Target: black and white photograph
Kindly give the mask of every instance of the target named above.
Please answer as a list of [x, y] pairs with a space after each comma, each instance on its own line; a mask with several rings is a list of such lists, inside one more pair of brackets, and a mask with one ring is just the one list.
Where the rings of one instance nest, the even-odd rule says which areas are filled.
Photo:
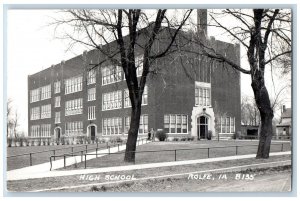
[[4, 157], [5, 191], [10, 194], [29, 192], [33, 195], [41, 193], [71, 193], [75, 197], [78, 193], [87, 192], [95, 196], [101, 196], [111, 193], [151, 193], [194, 193], [257, 193], [290, 193], [294, 191], [293, 178], [294, 165], [293, 160], [295, 128], [293, 122], [294, 115], [293, 104], [293, 71], [293, 52], [294, 7], [289, 5], [240, 6], [198, 6], [171, 7], [153, 6], [148, 8], [144, 6], [105, 7], [100, 5], [95, 6], [27, 7], [6, 6], [6, 53], [4, 111]]

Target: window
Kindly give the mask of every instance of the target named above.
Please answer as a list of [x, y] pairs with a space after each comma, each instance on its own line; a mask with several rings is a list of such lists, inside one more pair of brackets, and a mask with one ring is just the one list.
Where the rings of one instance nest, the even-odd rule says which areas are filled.
[[60, 112], [55, 112], [55, 125], [57, 123], [61, 123], [60, 118]]
[[196, 106], [210, 106], [210, 89], [208, 88], [202, 88], [196, 87], [195, 90], [195, 102]]
[[144, 90], [142, 97], [142, 105], [147, 105], [148, 103], [148, 87], [146, 86], [145, 85]]
[[171, 114], [169, 115], [164, 115], [164, 130], [168, 133], [186, 133], [188, 132], [187, 127], [187, 115], [179, 115]]
[[82, 98], [78, 98], [80, 99], [76, 99], [68, 101], [65, 102], [65, 116], [75, 115], [80, 114], [82, 114], [83, 110]]
[[104, 67], [102, 70], [102, 85], [106, 85], [111, 83], [115, 83], [116, 82], [121, 81], [122, 77], [121, 76], [122, 72], [122, 68], [119, 66], [107, 66], [109, 67]]
[[148, 133], [149, 129], [148, 131], [148, 115], [141, 115], [140, 118], [139, 132], [140, 134], [144, 134]]
[[51, 84], [48, 85], [43, 87], [41, 87], [41, 100], [43, 100], [51, 98]]
[[58, 97], [55, 97], [55, 107], [60, 107], [60, 103], [61, 99], [60, 96], [56, 96]]
[[92, 88], [88, 89], [88, 101], [91, 101], [96, 100], [96, 88]]
[[39, 101], [40, 99], [39, 93], [40, 89], [39, 88], [37, 89], [31, 90], [30, 93], [30, 101], [31, 103]]
[[58, 81], [54, 83], [54, 91], [55, 95], [56, 93], [60, 93], [61, 89], [61, 83], [62, 82]]
[[122, 118], [118, 117], [113, 117], [115, 118], [104, 118], [103, 121], [103, 135], [116, 135], [121, 134], [122, 130]]
[[126, 117], [124, 118], [125, 124], [124, 129], [124, 133], [127, 135], [129, 131], [130, 125], [130, 117]]
[[82, 121], [76, 121], [72, 122], [67, 122], [65, 125], [65, 131], [66, 135], [75, 135], [82, 134], [83, 130], [83, 125]]
[[87, 84], [90, 85], [88, 84], [92, 84], [96, 83], [96, 71], [97, 70], [93, 69], [88, 71], [87, 80]]
[[95, 116], [96, 111], [96, 107], [94, 106], [89, 106], [88, 109], [88, 120], [95, 120], [96, 118], [96, 114]]
[[47, 104], [49, 105], [45, 105], [41, 106], [41, 119], [50, 118], [51, 118], [51, 104]]
[[[124, 108], [131, 107], [131, 104], [129, 95], [129, 91], [130, 90], [126, 89], [124, 91]], [[145, 85], [143, 94], [142, 99], [142, 105], [147, 105], [148, 103], [148, 87], [146, 86]]]
[[102, 110], [105, 111], [105, 110], [118, 109], [122, 107], [122, 91], [113, 91], [115, 92], [105, 93], [103, 95]]
[[74, 93], [80, 91], [82, 91], [82, 76], [76, 76], [78, 77], [73, 77], [65, 80], [65, 94], [69, 94]]
[[35, 108], [31, 108], [31, 111], [30, 120], [35, 120], [40, 119], [40, 107], [33, 107]]
[[137, 76], [138, 77], [142, 75], [143, 67], [143, 55], [139, 55], [141, 56], [137, 56], [135, 59], [136, 72]]
[[51, 135], [51, 124], [42, 124], [41, 127], [41, 137], [50, 137]]
[[35, 125], [31, 126], [31, 134], [30, 132], [31, 136], [32, 137], [39, 137], [39, 133], [40, 127], [39, 125]]
[[235, 131], [235, 118], [233, 117], [221, 117], [221, 133], [234, 133]]

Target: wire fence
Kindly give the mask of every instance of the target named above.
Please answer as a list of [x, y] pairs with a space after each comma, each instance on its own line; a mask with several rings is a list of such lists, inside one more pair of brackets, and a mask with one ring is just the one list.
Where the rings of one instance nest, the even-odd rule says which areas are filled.
[[[220, 146], [210, 147], [188, 148], [175, 149], [155, 150], [129, 151], [135, 153], [136, 159], [133, 163], [140, 162], [139, 159], [145, 163], [161, 162], [165, 162], [196, 159], [209, 158], [228, 156], [240, 155], [253, 153], [253, 151], [257, 150], [257, 144], [252, 144], [250, 145], [242, 145]], [[53, 156], [50, 156], [50, 170], [52, 170], [52, 165], [53, 157], [63, 157], [64, 161], [64, 168], [66, 168], [66, 158], [68, 157], [81, 156], [81, 163], [83, 163], [86, 170], [87, 164], [87, 156], [94, 156], [97, 158], [100, 156], [108, 155], [109, 156], [117, 156], [117, 161], [121, 161], [125, 153], [124, 151], [120, 151], [118, 146], [118, 152], [111, 153], [109, 145], [108, 147], [108, 151], [104, 153], [98, 153], [98, 149], [96, 148], [94, 153], [81, 152], [81, 154], [77, 155], [73, 153], [66, 154]], [[281, 152], [291, 150], [290, 143], [275, 143], [271, 145], [271, 152]], [[105, 162], [106, 164], [113, 165], [110, 157], [108, 157]], [[136, 157], [141, 154], [145, 156], [140, 157]]]

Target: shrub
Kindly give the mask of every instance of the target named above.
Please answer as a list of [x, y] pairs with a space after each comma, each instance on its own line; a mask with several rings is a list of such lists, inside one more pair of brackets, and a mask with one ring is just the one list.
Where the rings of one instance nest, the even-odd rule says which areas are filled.
[[210, 130], [208, 130], [207, 139], [210, 140], [211, 140], [212, 136], [212, 131]]
[[177, 138], [173, 138], [173, 141], [179, 141], [179, 139]]
[[190, 137], [188, 137], [187, 140], [190, 141], [194, 141], [194, 136]]
[[188, 139], [184, 137], [180, 139], [182, 140], [180, 141], [186, 141]]
[[155, 137], [159, 139], [159, 141], [165, 141], [168, 137], [168, 136], [165, 131], [161, 130], [158, 130], [160, 131], [157, 131], [155, 136], [157, 136]]

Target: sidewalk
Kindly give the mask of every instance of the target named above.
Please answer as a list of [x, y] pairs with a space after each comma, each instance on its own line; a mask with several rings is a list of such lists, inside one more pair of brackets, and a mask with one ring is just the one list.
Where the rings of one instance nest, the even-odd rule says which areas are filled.
[[[241, 155], [224, 157], [212, 158], [193, 160], [180, 161], [168, 162], [157, 163], [141, 164], [124, 166], [108, 167], [104, 168], [82, 169], [78, 170], [60, 171], [51, 171], [43, 169], [44, 170], [40, 170], [36, 168], [34, 170], [23, 172], [25, 171], [17, 171], [13, 172], [11, 171], [7, 172], [7, 180], [20, 180], [40, 178], [53, 177], [65, 176], [85, 174], [99, 173], [108, 172], [120, 171], [133, 170], [162, 167], [173, 166], [185, 165], [194, 164], [223, 161], [243, 159], [251, 158], [255, 158], [256, 154], [251, 154], [247, 155]], [[270, 156], [289, 155], [291, 154], [291, 150], [286, 152], [280, 152], [270, 153]], [[49, 163], [48, 166], [49, 169]]]
[[[37, 165], [25, 167], [23, 168], [7, 171], [7, 180], [15, 180], [24, 179], [37, 178], [50, 177], [52, 176], [47, 176], [49, 173], [54, 172], [55, 169], [63, 168], [64, 166], [64, 159], [58, 159], [60, 160], [52, 161], [52, 171], [50, 171], [50, 162], [45, 163]], [[125, 150], [126, 146], [125, 144], [118, 147], [112, 147], [108, 150], [109, 149], [98, 150], [97, 155], [98, 153], [98, 158], [107, 155], [107, 153], [116, 153], [116, 152]], [[81, 161], [81, 156], [75, 156], [73, 157], [67, 157], [66, 160], [66, 166], [69, 166]], [[144, 140], [142, 141], [137, 141], [137, 146], [149, 143], [152, 141]], [[87, 161], [96, 158], [96, 155], [87, 155], [86, 158]], [[96, 154], [96, 152], [90, 152], [87, 154]], [[83, 159], [84, 161], [84, 157], [83, 155]], [[36, 176], [39, 175], [38, 177]]]

